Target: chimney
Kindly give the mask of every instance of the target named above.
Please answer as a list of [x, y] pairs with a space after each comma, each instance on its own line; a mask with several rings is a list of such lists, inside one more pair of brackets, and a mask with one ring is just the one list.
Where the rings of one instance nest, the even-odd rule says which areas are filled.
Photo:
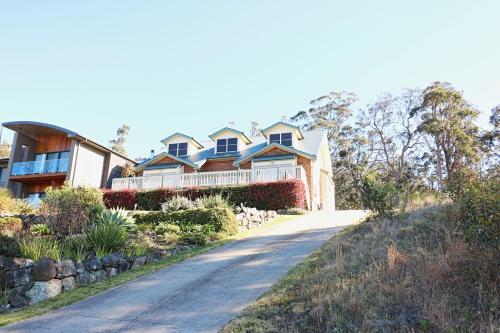
[[150, 152], [150, 156], [152, 159], [155, 155], [155, 150], [152, 149]]

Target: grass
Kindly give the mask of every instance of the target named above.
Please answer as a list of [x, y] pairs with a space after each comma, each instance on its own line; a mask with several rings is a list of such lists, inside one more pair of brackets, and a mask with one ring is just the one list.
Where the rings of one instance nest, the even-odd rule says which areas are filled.
[[404, 218], [371, 218], [360, 224], [348, 228], [328, 241], [323, 247], [291, 271], [256, 302], [223, 329], [222, 333], [257, 332], [498, 332], [500, 328], [499, 301], [499, 279], [497, 265], [500, 258], [498, 251], [482, 251], [469, 247], [454, 231], [453, 210], [450, 205], [419, 208], [410, 213]]
[[141, 267], [135, 270], [131, 270], [85, 287], [80, 287], [64, 293], [52, 299], [46, 300], [29, 307], [5, 313], [0, 315], [0, 327], [41, 315], [46, 313], [82, 300], [105, 291], [111, 288], [117, 287], [136, 279], [153, 273], [174, 264], [209, 251], [232, 241], [246, 237], [255, 231], [288, 221], [298, 216], [289, 216], [281, 215], [272, 222], [260, 228], [249, 231], [217, 241], [201, 247], [197, 247], [174, 255], [163, 259], [158, 262], [149, 264]]

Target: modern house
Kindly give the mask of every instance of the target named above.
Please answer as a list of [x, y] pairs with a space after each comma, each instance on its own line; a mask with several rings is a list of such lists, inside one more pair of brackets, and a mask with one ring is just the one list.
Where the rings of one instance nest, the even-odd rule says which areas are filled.
[[172, 134], [161, 141], [164, 145], [164, 151], [135, 166], [136, 177], [124, 178], [115, 178], [112, 182], [112, 190], [135, 189], [142, 190], [166, 187], [215, 186], [243, 184], [291, 179], [301, 179], [305, 187], [308, 207], [313, 210], [321, 209], [334, 210], [334, 185], [332, 179], [332, 169], [328, 142], [325, 131], [315, 131], [303, 132], [299, 127], [279, 122], [261, 131], [261, 136], [250, 138], [240, 131], [226, 127], [210, 135], [210, 142], [202, 144], [193, 137], [180, 133]]
[[111, 150], [73, 131], [53, 125], [44, 123], [27, 121], [5, 122], [3, 126], [15, 132], [9, 160], [0, 160], [0, 186], [5, 186], [12, 190], [15, 196], [21, 198], [27, 198], [29, 202], [36, 206], [40, 198], [43, 198], [45, 190], [48, 186], [61, 186], [65, 181], [74, 186], [80, 185], [93, 186], [103, 188], [110, 188], [113, 179], [121, 176], [122, 169], [127, 163], [135, 165], [134, 161]]

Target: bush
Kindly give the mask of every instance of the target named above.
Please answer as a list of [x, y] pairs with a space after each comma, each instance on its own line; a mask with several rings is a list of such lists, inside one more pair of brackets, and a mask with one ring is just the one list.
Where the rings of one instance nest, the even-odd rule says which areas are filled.
[[160, 212], [151, 212], [143, 214], [139, 214], [133, 215], [138, 223], [143, 223], [155, 225], [159, 224], [161, 222], [166, 222], [179, 225], [182, 228], [187, 225], [212, 225], [214, 228], [214, 232], [219, 232], [229, 235], [233, 235], [237, 233], [237, 227], [236, 218], [233, 212], [229, 209], [213, 208], [214, 209], [194, 208], [195, 209], [184, 210], [170, 213]]
[[103, 196], [103, 201], [106, 207], [111, 208], [123, 207], [125, 209], [130, 210], [134, 210], [136, 205], [137, 197], [136, 196], [137, 192], [132, 190], [115, 191], [105, 190]]
[[219, 194], [211, 196], [198, 198], [195, 202], [195, 206], [199, 208], [208, 208], [206, 209], [215, 208], [231, 208], [231, 204]]
[[125, 228], [128, 232], [135, 231], [137, 228], [134, 218], [127, 211], [119, 209], [111, 209], [109, 210], [105, 210], [100, 214], [96, 220], [97, 223], [106, 224], [113, 223]]
[[4, 236], [13, 237], [20, 233], [22, 231], [23, 227], [22, 222], [20, 218], [12, 217], [0, 217], [0, 235]]
[[472, 181], [466, 185], [463, 185], [462, 194], [457, 200], [459, 207], [459, 215], [457, 225], [458, 229], [467, 241], [477, 247], [482, 248], [500, 248], [500, 180], [493, 178], [482, 181], [478, 180]]
[[289, 209], [280, 210], [279, 213], [283, 215], [303, 215], [307, 213], [307, 211], [299, 208], [287, 208]]
[[174, 198], [169, 199], [164, 203], [161, 206], [163, 212], [176, 212], [176, 211], [189, 209], [194, 207], [194, 205], [192, 201], [188, 198], [179, 196], [172, 197]]
[[0, 213], [12, 213], [12, 211], [14, 207], [14, 202], [12, 194], [7, 188], [0, 187]]
[[[178, 189], [161, 189], [150, 191], [143, 191], [135, 192], [135, 196], [138, 209], [152, 211], [160, 211], [162, 203], [177, 196], [182, 196], [194, 201], [199, 198], [219, 195], [227, 200], [231, 206], [234, 206], [242, 204], [247, 207], [253, 207], [263, 210], [275, 210], [295, 207], [305, 209], [305, 192], [304, 185], [300, 179], [263, 183], [256, 183], [248, 185], [196, 188]], [[104, 194], [105, 201], [108, 208], [123, 206], [125, 205], [118, 199], [122, 196], [134, 197], [131, 193], [124, 194], [125, 191], [106, 191]]]
[[33, 261], [37, 261], [43, 257], [48, 257], [55, 260], [60, 260], [61, 256], [61, 248], [59, 243], [56, 239], [44, 238], [37, 237], [35, 238], [29, 238], [23, 239], [19, 241], [19, 246], [22, 257], [32, 259]]
[[90, 230], [85, 233], [90, 249], [93, 250], [98, 258], [102, 258], [105, 256], [123, 251], [128, 239], [128, 232], [121, 226], [114, 223], [109, 223], [105, 224], [95, 224]]
[[42, 201], [40, 211], [47, 216], [47, 223], [54, 232], [59, 235], [78, 234], [83, 232], [90, 224], [93, 219], [104, 209], [103, 200], [103, 195], [100, 189], [89, 187], [72, 187], [66, 184], [58, 188], [50, 187], [46, 189], [46, 196]]
[[185, 233], [181, 235], [180, 239], [181, 243], [191, 245], [203, 246], [206, 245], [208, 241], [207, 236], [202, 233]]
[[381, 182], [373, 176], [368, 176], [363, 179], [362, 186], [362, 200], [365, 206], [374, 212], [380, 215], [386, 215], [390, 214], [396, 205], [395, 200], [397, 195], [397, 191], [393, 184], [386, 182]]
[[89, 246], [85, 235], [72, 235], [65, 238], [63, 242], [62, 248], [63, 258], [73, 260], [79, 263], [85, 260], [88, 250]]
[[154, 230], [157, 235], [170, 234], [180, 234], [181, 230], [181, 229], [178, 225], [174, 224], [170, 224], [165, 222], [160, 222], [154, 229]]
[[19, 257], [22, 255], [21, 254], [18, 242], [12, 237], [11, 237], [0, 235], [0, 255], [7, 257]]
[[30, 233], [34, 236], [45, 236], [51, 234], [50, 229], [47, 225], [43, 224], [35, 224], [30, 226]]
[[149, 245], [147, 241], [144, 238], [140, 237], [141, 238], [137, 237], [128, 242], [124, 251], [124, 254], [129, 257], [136, 256], [141, 256], [146, 255], [149, 249]]

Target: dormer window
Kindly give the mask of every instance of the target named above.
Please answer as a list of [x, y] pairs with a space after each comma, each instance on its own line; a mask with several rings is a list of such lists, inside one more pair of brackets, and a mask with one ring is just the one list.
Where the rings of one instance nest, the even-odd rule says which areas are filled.
[[273, 134], [269, 135], [269, 138], [270, 144], [275, 143], [290, 147], [293, 145], [292, 137], [292, 133], [281, 133], [277, 134]]
[[217, 153], [236, 152], [238, 151], [238, 142], [237, 138], [229, 138], [225, 139], [218, 139], [217, 142]]
[[188, 155], [187, 150], [188, 152], [188, 144], [186, 143], [174, 143], [168, 145], [168, 153], [174, 156], [186, 156]]

